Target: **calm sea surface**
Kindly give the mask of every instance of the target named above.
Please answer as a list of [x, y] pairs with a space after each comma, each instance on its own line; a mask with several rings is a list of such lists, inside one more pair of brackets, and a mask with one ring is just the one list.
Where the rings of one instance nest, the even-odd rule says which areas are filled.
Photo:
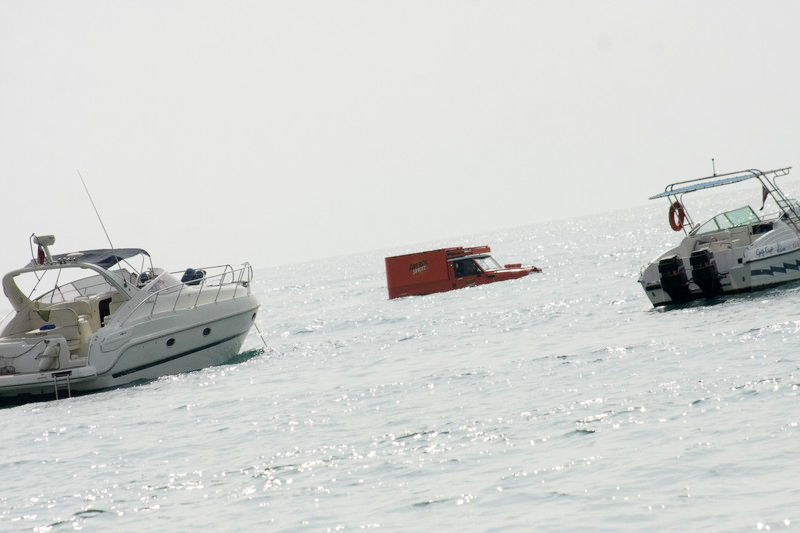
[[[680, 238], [667, 227], [666, 203], [649, 206], [406, 248], [398, 248], [278, 268], [257, 269], [254, 289], [263, 303], [257, 323], [269, 348], [265, 348], [253, 330], [241, 355], [229, 364], [98, 394], [4, 408], [0, 453], [0, 531], [116, 530], [315, 531], [391, 530], [543, 531], [696, 530], [711, 531], [798, 530], [800, 520], [800, 284], [666, 310], [652, 308], [636, 280], [640, 267]], [[499, 262], [537, 264], [545, 273], [513, 281], [440, 294], [388, 301], [383, 256], [432, 246], [490, 244]]]

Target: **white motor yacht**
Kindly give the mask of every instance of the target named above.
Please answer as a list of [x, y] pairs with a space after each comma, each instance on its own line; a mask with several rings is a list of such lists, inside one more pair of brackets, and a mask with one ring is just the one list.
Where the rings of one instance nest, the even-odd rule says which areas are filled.
[[26, 267], [10, 272], [2, 278], [2, 287], [15, 313], [0, 333], [0, 396], [43, 395], [65, 396], [74, 391], [89, 391], [119, 386], [135, 381], [195, 370], [225, 362], [238, 353], [255, 319], [259, 304], [251, 292], [252, 269], [247, 263], [237, 268], [226, 265], [187, 270], [179, 274], [153, 267], [148, 252], [137, 248], [100, 249], [53, 255], [48, 248], [56, 242], [53, 236], [31, 236], [39, 251]]
[[[667, 198], [670, 204], [669, 222], [673, 230], [684, 232], [685, 236], [679, 245], [661, 254], [642, 270], [639, 280], [653, 306], [683, 303], [697, 299], [752, 290], [800, 279], [800, 207], [796, 200], [787, 198], [777, 184], [777, 178], [787, 175], [792, 167], [768, 171], [751, 169], [669, 184], [663, 192], [649, 199]], [[776, 213], [762, 217], [749, 205], [721, 213], [700, 224], [695, 224], [683, 203], [684, 194], [742, 182], [750, 179], [761, 187], [761, 211], [770, 199], [778, 209]]]

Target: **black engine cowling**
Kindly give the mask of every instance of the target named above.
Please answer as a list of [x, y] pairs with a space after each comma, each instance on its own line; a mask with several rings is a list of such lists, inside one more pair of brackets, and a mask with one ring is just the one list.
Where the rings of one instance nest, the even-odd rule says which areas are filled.
[[679, 256], [675, 255], [660, 260], [658, 266], [661, 279], [661, 284], [662, 288], [670, 297], [674, 303], [681, 303], [686, 302], [692, 299], [688, 280], [683, 262]]
[[690, 260], [693, 282], [699, 286], [706, 298], [710, 298], [719, 295], [721, 291], [720, 277], [714, 259], [713, 253], [707, 248], [703, 248], [692, 252], [690, 256]]

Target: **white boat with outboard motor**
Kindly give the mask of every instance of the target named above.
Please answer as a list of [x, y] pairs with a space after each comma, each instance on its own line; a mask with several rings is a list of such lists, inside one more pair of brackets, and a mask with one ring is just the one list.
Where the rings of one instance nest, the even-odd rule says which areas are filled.
[[[669, 184], [663, 192], [649, 199], [667, 198], [670, 203], [669, 220], [672, 230], [685, 232], [685, 236], [679, 245], [661, 254], [641, 271], [639, 281], [653, 305], [678, 304], [698, 299], [754, 290], [800, 279], [800, 205], [796, 200], [788, 198], [777, 184], [777, 179], [789, 174], [791, 167], [767, 171], [750, 169]], [[721, 213], [700, 224], [695, 224], [683, 203], [683, 196], [689, 193], [752, 180], [761, 186], [761, 211], [770, 199], [777, 208], [777, 212], [762, 217], [749, 205]]]
[[[30, 239], [39, 248], [28, 266], [10, 272], [2, 278], [2, 287], [15, 313], [0, 333], [0, 398], [27, 395], [70, 395], [74, 391], [89, 391], [121, 386], [138, 380], [191, 371], [223, 363], [237, 354], [254, 322], [260, 304], [251, 292], [252, 268], [247, 263], [237, 268], [227, 265], [190, 269], [177, 273], [154, 267], [147, 251], [137, 248], [96, 249], [56, 255], [49, 253], [55, 237], [34, 235]], [[28, 292], [23, 286], [34, 287]]]

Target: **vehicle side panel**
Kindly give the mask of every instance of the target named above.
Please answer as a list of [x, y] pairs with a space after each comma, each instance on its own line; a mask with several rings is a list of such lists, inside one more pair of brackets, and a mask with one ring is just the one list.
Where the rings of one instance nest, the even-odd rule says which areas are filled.
[[455, 288], [452, 283], [449, 264], [446, 255], [447, 249], [436, 250], [385, 258], [388, 291], [390, 299], [410, 295], [420, 295], [449, 290]]

